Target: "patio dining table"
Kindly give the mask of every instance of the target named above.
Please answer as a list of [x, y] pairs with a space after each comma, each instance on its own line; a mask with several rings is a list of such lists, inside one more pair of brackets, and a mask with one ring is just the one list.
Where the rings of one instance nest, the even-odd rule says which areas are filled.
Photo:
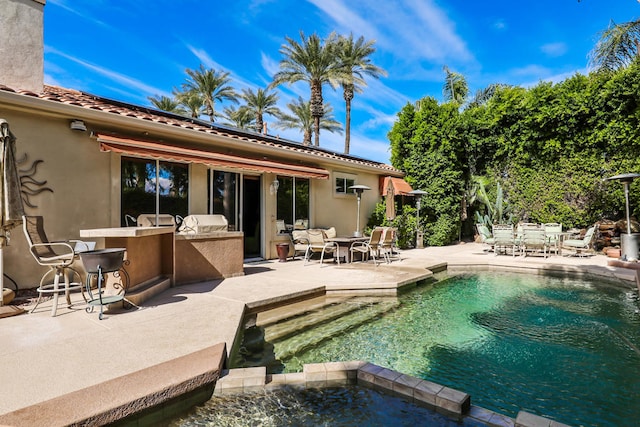
[[361, 237], [351, 236], [339, 236], [332, 238], [327, 238], [326, 241], [336, 243], [338, 247], [337, 257], [344, 258], [346, 263], [351, 263], [351, 255], [350, 248], [353, 243], [360, 242], [364, 242], [369, 240], [369, 237], [359, 236]]

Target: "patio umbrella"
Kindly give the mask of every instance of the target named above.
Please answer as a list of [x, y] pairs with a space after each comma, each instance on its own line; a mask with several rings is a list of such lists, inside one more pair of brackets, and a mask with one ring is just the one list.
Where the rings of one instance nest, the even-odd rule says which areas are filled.
[[[5, 120], [0, 118], [0, 172], [2, 176], [2, 181], [0, 184], [0, 295], [4, 296], [4, 278], [3, 249], [8, 244], [9, 238], [9, 230], [20, 224], [24, 213], [21, 191], [20, 180], [16, 163], [15, 148], [15, 143], [16, 139], [9, 129], [9, 123]], [[0, 296], [0, 305], [2, 305], [2, 299]]]
[[391, 221], [391, 220], [395, 219], [396, 215], [395, 206], [395, 189], [392, 180], [388, 178], [387, 182], [386, 195], [385, 201], [386, 209], [386, 216], [387, 220]]

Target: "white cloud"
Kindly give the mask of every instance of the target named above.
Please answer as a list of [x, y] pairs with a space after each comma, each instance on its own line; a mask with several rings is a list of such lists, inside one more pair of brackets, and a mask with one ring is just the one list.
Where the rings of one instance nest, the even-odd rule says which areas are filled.
[[550, 57], [558, 57], [562, 56], [567, 52], [568, 48], [566, 44], [561, 42], [555, 43], [549, 43], [541, 46], [540, 49], [543, 53]]
[[454, 61], [473, 62], [474, 58], [463, 39], [457, 34], [454, 22], [430, 0], [390, 0], [373, 4], [367, 0], [307, 0], [326, 14], [332, 21], [331, 25], [341, 33], [353, 33], [358, 36], [362, 35], [367, 39], [376, 40], [379, 48], [390, 54], [395, 55], [403, 62], [418, 60], [436, 61], [440, 63]]
[[58, 55], [81, 66], [107, 78], [114, 82], [133, 90], [147, 94], [154, 95], [163, 95], [170, 96], [170, 93], [152, 86], [146, 84], [139, 80], [130, 77], [85, 61], [49, 47], [45, 49], [47, 53]]
[[494, 30], [501, 31], [506, 31], [508, 28], [508, 26], [506, 22], [502, 19], [499, 19], [495, 21], [492, 26]]

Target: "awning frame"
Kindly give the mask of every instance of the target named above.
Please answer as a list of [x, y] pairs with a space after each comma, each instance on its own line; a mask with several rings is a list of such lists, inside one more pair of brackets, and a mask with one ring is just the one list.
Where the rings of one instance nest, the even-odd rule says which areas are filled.
[[318, 167], [297, 164], [293, 164], [267, 159], [259, 159], [177, 146], [159, 142], [155, 142], [96, 132], [95, 136], [100, 145], [100, 150], [104, 152], [114, 152], [127, 155], [146, 157], [168, 161], [173, 161], [187, 163], [197, 163], [215, 167], [220, 167], [228, 169], [236, 169], [244, 171], [273, 173], [277, 175], [319, 179], [328, 179], [330, 175], [329, 171]]

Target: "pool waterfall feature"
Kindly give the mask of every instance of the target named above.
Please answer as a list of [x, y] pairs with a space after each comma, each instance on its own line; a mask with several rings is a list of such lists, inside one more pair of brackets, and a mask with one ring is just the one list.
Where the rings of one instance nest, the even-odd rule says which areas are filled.
[[[640, 375], [640, 322], [636, 292], [580, 279], [541, 277], [523, 274], [484, 273], [448, 278], [434, 285], [421, 286], [396, 298], [348, 298], [308, 302], [310, 310], [298, 307], [299, 314], [290, 315], [296, 310], [266, 313], [250, 321], [249, 334], [254, 334], [252, 345], [234, 348], [232, 362], [238, 366], [251, 366], [266, 365], [271, 372], [296, 372], [306, 363], [334, 360], [367, 360], [375, 364], [464, 391], [471, 395], [475, 404], [512, 417], [521, 409], [574, 425], [614, 425], [625, 419], [640, 419], [640, 410], [635, 408], [633, 396], [640, 396], [640, 386], [625, 380]], [[315, 308], [326, 305], [327, 312]], [[257, 352], [261, 339], [265, 346]]]

